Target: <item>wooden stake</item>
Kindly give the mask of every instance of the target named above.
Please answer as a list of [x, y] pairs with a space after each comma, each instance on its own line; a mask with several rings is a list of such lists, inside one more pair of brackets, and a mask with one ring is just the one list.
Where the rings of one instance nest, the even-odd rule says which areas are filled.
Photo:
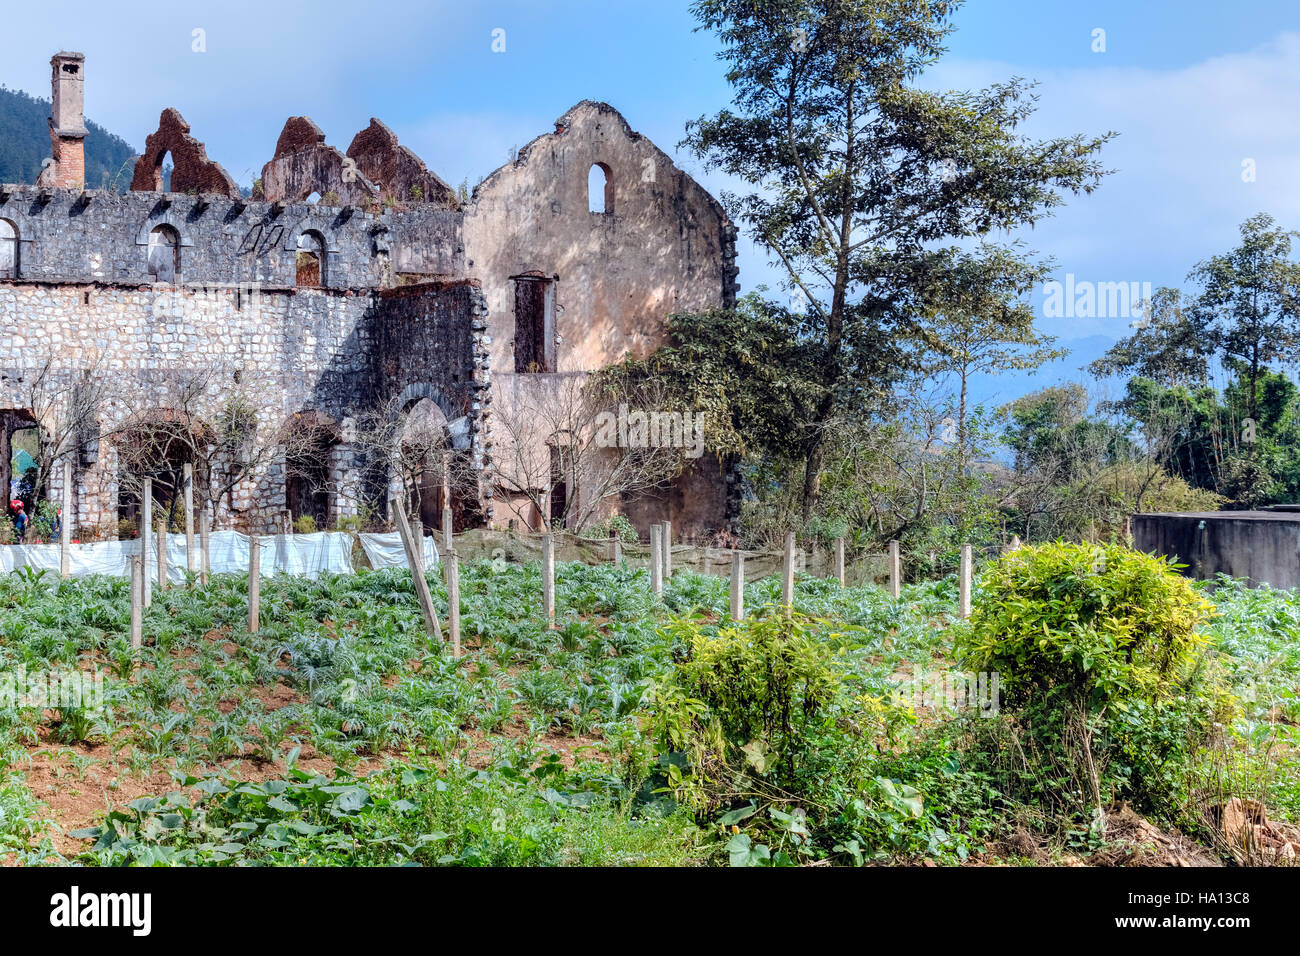
[[652, 594], [657, 597], [662, 596], [663, 582], [663, 529], [661, 524], [652, 524], [650, 528], [650, 579]]
[[840, 586], [845, 588], [846, 584], [845, 551], [845, 544], [843, 536], [835, 539], [835, 549], [834, 564], [835, 576]]
[[167, 590], [168, 585], [168, 577], [167, 530], [165, 519], [160, 518], [157, 524], [158, 583], [159, 591]]
[[210, 515], [205, 511], [200, 515], [199, 524], [200, 556], [200, 582], [205, 587], [209, 584], [210, 564]]
[[672, 525], [670, 520], [662, 521], [663, 531], [662, 553], [663, 557], [663, 579], [665, 582], [670, 581], [672, 572], [672, 559], [671, 555], [672, 539]]
[[738, 622], [744, 620], [744, 585], [745, 581], [744, 562], [744, 555], [741, 551], [733, 549], [732, 554], [730, 584], [730, 612], [732, 620]]
[[450, 551], [453, 547], [453, 518], [450, 503], [450, 471], [449, 456], [444, 454], [443, 458], [442, 489], [443, 504], [442, 515], [442, 527], [445, 550]]
[[194, 544], [193, 472], [193, 464], [185, 463], [183, 467], [183, 484], [185, 519], [186, 553], [187, 570], [192, 573], [198, 572], [197, 554]]
[[73, 517], [73, 495], [74, 469], [71, 455], [64, 460], [62, 502], [62, 514], [60, 522], [60, 573], [63, 578], [71, 577], [71, 537]]
[[444, 565], [449, 607], [448, 618], [453, 657], [459, 657], [461, 653], [460, 636], [460, 605], [458, 556], [454, 550], [447, 550], [444, 556]]
[[615, 536], [611, 538], [611, 561], [616, 566], [622, 565], [622, 542], [620, 537]]
[[131, 579], [130, 586], [131, 604], [130, 627], [130, 639], [133, 652], [138, 654], [142, 644], [143, 596], [143, 579], [145, 575], [144, 554], [133, 554], [131, 560]]
[[392, 509], [399, 534], [404, 546], [412, 576], [414, 589], [425, 620], [426, 630], [440, 643], [443, 639], [440, 625], [437, 618], [427, 580], [424, 571], [422, 538], [415, 537], [408, 521], [403, 502], [400, 497], [392, 499]]
[[971, 616], [972, 564], [972, 549], [970, 544], [963, 544], [961, 550], [959, 581], [959, 613], [961, 618], [966, 619]]
[[[142, 558], [147, 561], [150, 554], [153, 535], [152, 507], [153, 503], [152, 478], [144, 478], [143, 482], [140, 505], [141, 509], [139, 523]], [[143, 579], [143, 605], [146, 609], [151, 606], [152, 598], [152, 577], [147, 566]]]
[[260, 630], [260, 556], [261, 548], [257, 534], [249, 534], [248, 605], [248, 633], [253, 634]]
[[555, 572], [554, 537], [550, 532], [542, 537], [543, 606], [544, 614], [548, 626], [553, 623], [555, 614], [555, 605], [554, 576]]
[[788, 532], [785, 541], [782, 587], [782, 602], [787, 618], [792, 613], [794, 589], [795, 537], [794, 532]]
[[896, 600], [901, 596], [901, 571], [900, 544], [896, 539], [889, 543], [889, 561], [890, 591], [892, 597]]

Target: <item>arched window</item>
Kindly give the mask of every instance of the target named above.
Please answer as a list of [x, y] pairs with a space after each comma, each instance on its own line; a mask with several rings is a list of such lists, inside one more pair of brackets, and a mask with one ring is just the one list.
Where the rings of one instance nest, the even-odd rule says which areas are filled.
[[297, 286], [304, 288], [320, 288], [326, 285], [325, 262], [325, 246], [323, 236], [313, 231], [302, 232], [298, 239], [296, 264], [297, 272]]
[[609, 167], [603, 163], [597, 163], [590, 166], [588, 184], [589, 212], [602, 214], [613, 213], [614, 209], [614, 189]]
[[19, 249], [17, 229], [12, 222], [0, 218], [0, 278], [17, 278], [19, 265], [18, 256]]
[[172, 175], [174, 170], [174, 165], [170, 151], [166, 150], [158, 155], [154, 171], [154, 191], [170, 192]]
[[154, 228], [149, 235], [148, 250], [148, 272], [155, 277], [157, 282], [175, 284], [180, 273], [180, 236], [171, 225], [162, 224]]

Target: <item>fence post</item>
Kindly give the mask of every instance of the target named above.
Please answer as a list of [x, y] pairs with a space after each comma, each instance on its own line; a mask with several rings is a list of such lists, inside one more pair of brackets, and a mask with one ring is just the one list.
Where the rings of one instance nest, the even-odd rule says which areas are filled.
[[959, 613], [961, 618], [965, 619], [970, 617], [971, 611], [972, 566], [972, 549], [970, 544], [963, 544], [961, 551], [959, 581]]
[[835, 554], [834, 558], [835, 576], [840, 586], [845, 588], [846, 582], [845, 555], [845, 544], [843, 536], [835, 539]]
[[[139, 522], [142, 558], [147, 562], [150, 551], [150, 545], [153, 535], [152, 508], [152, 478], [144, 478], [141, 496], [141, 511]], [[152, 596], [152, 582], [147, 563], [143, 579], [143, 605], [146, 609], [151, 606]]]
[[210, 565], [210, 515], [205, 511], [200, 515], [199, 526], [200, 556], [200, 583], [206, 587], [209, 581]]
[[454, 550], [447, 550], [444, 556], [444, 562], [449, 605], [448, 618], [453, 657], [459, 657], [461, 653], [460, 640], [460, 606], [458, 556]]
[[732, 621], [741, 622], [744, 618], [744, 585], [745, 581], [744, 562], [744, 555], [740, 550], [732, 549], [732, 556], [730, 578], [730, 613]]
[[544, 614], [548, 626], [553, 624], [555, 613], [554, 573], [554, 535], [548, 532], [543, 536], [542, 543], [543, 598]]
[[662, 577], [663, 567], [663, 526], [657, 523], [650, 526], [650, 579], [652, 594], [657, 597], [661, 596], [663, 581]]
[[782, 583], [782, 601], [787, 618], [791, 615], [793, 606], [795, 545], [796, 537], [794, 532], [787, 532], [785, 543]]
[[256, 534], [249, 534], [248, 605], [248, 632], [254, 635], [260, 628], [260, 543]]
[[616, 535], [611, 538], [611, 557], [612, 563], [616, 566], [620, 566], [622, 562], [622, 542], [620, 537]]
[[138, 653], [142, 644], [143, 595], [143, 585], [142, 580], [146, 575], [144, 559], [143, 554], [134, 554], [131, 559], [131, 574], [130, 589], [131, 601], [130, 624], [130, 640], [133, 653]]
[[441, 518], [444, 543], [445, 550], [452, 551], [453, 543], [453, 518], [450, 503], [450, 472], [449, 455], [443, 454], [442, 487], [443, 506]]
[[889, 546], [889, 567], [890, 589], [891, 596], [896, 600], [901, 596], [901, 572], [900, 543], [896, 540], [891, 540]]
[[198, 571], [197, 554], [194, 546], [193, 501], [193, 464], [185, 463], [183, 467], [183, 487], [185, 516], [186, 560], [187, 570], [192, 573]]
[[701, 573], [706, 576], [711, 574], [711, 556], [709, 547], [707, 545], [702, 549], [701, 556], [701, 562], [702, 566]]
[[167, 537], [167, 527], [165, 518], [160, 518], [156, 527], [158, 562], [158, 585], [160, 591], [166, 590], [168, 586], [167, 576], [168, 572]]
[[64, 459], [63, 476], [62, 503], [62, 513], [60, 523], [60, 577], [67, 578], [71, 576], [71, 536], [74, 468], [71, 455]]
[[665, 519], [662, 523], [663, 531], [662, 549], [663, 567], [663, 580], [666, 582], [671, 580], [672, 566], [671, 550], [672, 544], [672, 526], [671, 521]]
[[407, 519], [404, 503], [401, 498], [394, 498], [391, 503], [395, 523], [406, 552], [409, 567], [411, 571], [414, 589], [425, 620], [426, 630], [439, 642], [443, 641], [440, 624], [437, 619], [427, 581], [424, 573], [422, 533], [420, 538], [415, 537]]

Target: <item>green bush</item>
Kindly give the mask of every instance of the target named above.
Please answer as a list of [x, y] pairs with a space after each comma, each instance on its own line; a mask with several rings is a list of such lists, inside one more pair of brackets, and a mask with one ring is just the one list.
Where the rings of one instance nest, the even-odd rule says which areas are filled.
[[851, 694], [833, 650], [836, 636], [822, 633], [828, 622], [777, 612], [756, 615], [739, 624], [714, 629], [695, 617], [678, 619], [666, 631], [690, 649], [688, 654], [656, 688], [651, 733], [668, 750], [659, 760], [667, 788], [703, 822], [710, 821], [731, 832], [726, 850], [733, 865], [781, 864], [837, 856], [859, 863], [873, 851], [917, 849], [917, 821], [923, 816], [921, 796], [913, 787], [876, 774], [881, 744], [912, 715], [882, 698]]
[[1213, 615], [1213, 606], [1164, 560], [1117, 546], [1057, 543], [1021, 548], [989, 566], [979, 580], [979, 598], [957, 648], [968, 670], [999, 675], [1002, 708], [1012, 724], [993, 728], [1010, 768], [1037, 798], [1075, 812], [1091, 805], [1098, 812], [1114, 799], [1129, 799], [1155, 809], [1171, 802], [1190, 749], [1208, 737], [1214, 723], [1231, 706], [1205, 656], [1207, 642], [1198, 630]]
[[625, 543], [637, 543], [639, 539], [636, 529], [625, 515], [619, 514], [614, 514], [593, 525], [588, 532], [589, 536], [597, 538], [611, 538], [616, 537]]
[[293, 521], [293, 529], [296, 534], [311, 534], [318, 532], [318, 526], [315, 517], [311, 515], [302, 515]]

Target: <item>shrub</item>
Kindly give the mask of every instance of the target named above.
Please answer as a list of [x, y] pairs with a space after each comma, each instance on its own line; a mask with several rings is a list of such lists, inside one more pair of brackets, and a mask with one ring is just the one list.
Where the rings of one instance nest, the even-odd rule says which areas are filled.
[[1206, 641], [1198, 630], [1213, 614], [1213, 606], [1164, 560], [1117, 546], [1057, 543], [1019, 549], [989, 566], [980, 578], [980, 594], [967, 629], [959, 639], [959, 652], [968, 670], [999, 674], [1002, 705], [1014, 724], [993, 728], [1013, 755], [1005, 763], [1029, 769], [1021, 778], [1038, 797], [1076, 811], [1090, 804], [1099, 812], [1111, 799], [1131, 799], [1151, 806], [1167, 801], [1190, 748], [1207, 737], [1214, 721], [1229, 706], [1205, 658]]
[[293, 521], [294, 532], [298, 534], [308, 534], [315, 533], [318, 529], [315, 517], [311, 515], [302, 515]]
[[639, 539], [636, 529], [625, 515], [615, 513], [592, 526], [589, 533], [592, 537], [601, 538], [608, 538], [617, 537], [625, 543], [637, 543]]
[[689, 647], [689, 653], [656, 688], [651, 733], [669, 751], [659, 759], [668, 789], [703, 821], [711, 820], [732, 831], [726, 849], [734, 866], [785, 862], [843, 854], [860, 863], [869, 850], [888, 843], [895, 850], [909, 847], [923, 809], [915, 788], [874, 774], [879, 744], [911, 714], [881, 698], [851, 697], [828, 641], [818, 632], [827, 622], [775, 612], [716, 630], [702, 625], [697, 617], [675, 620], [667, 632]]

